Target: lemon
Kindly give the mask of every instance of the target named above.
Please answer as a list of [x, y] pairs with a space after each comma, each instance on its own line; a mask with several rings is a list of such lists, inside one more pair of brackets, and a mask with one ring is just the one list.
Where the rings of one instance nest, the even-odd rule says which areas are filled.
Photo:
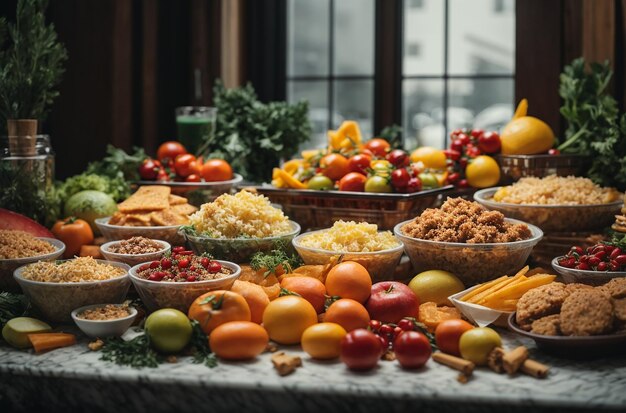
[[422, 162], [426, 168], [439, 169], [446, 169], [446, 158], [445, 154], [442, 150], [432, 147], [420, 147], [411, 153], [410, 158], [411, 162]]
[[523, 155], [539, 154], [547, 151], [553, 147], [555, 141], [553, 132], [549, 125], [537, 118], [530, 116], [524, 116], [513, 120], [508, 123], [503, 130], [500, 136], [501, 142], [501, 150], [502, 154]]
[[500, 179], [500, 168], [496, 161], [491, 156], [483, 155], [477, 157], [470, 162], [466, 168], [465, 173], [469, 185], [475, 188], [484, 188], [496, 185]]
[[433, 302], [439, 305], [450, 305], [448, 297], [464, 290], [465, 286], [455, 275], [449, 272], [441, 270], [428, 270], [417, 275], [410, 281], [408, 285], [414, 293], [418, 296], [420, 303]]

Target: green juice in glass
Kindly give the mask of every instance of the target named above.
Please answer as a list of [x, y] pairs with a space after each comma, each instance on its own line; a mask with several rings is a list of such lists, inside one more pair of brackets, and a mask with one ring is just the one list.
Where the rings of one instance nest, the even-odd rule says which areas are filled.
[[214, 139], [215, 125], [215, 118], [203, 117], [188, 115], [180, 115], [176, 117], [178, 139], [190, 153], [195, 153], [202, 147], [207, 147], [206, 143], [210, 143]]

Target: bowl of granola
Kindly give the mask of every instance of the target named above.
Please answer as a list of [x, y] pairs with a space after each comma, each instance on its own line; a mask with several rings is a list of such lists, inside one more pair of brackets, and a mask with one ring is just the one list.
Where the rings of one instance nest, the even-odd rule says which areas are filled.
[[128, 271], [130, 267], [123, 263], [94, 259], [90, 257], [79, 257], [73, 259], [57, 261], [41, 261], [23, 266], [14, 271], [14, 277], [24, 293], [46, 319], [55, 322], [71, 322], [71, 311], [82, 306], [99, 303], [119, 303], [123, 302], [130, 286]]
[[327, 264], [332, 257], [343, 256], [343, 260], [348, 260], [358, 262], [368, 270], [374, 282], [393, 279], [395, 271], [404, 251], [402, 243], [389, 231], [379, 231], [376, 224], [338, 220], [331, 228], [304, 233], [293, 239], [293, 245], [305, 264]]
[[122, 304], [99, 304], [84, 306], [76, 309], [71, 312], [71, 316], [74, 321], [81, 331], [90, 337], [96, 338], [113, 337], [120, 336], [125, 333], [134, 321], [137, 315], [137, 311], [134, 307], [130, 307], [127, 302]]
[[587, 178], [575, 177], [558, 177], [553, 175], [543, 178], [526, 177], [509, 186], [489, 188], [478, 191], [474, 194], [474, 200], [489, 209], [501, 212], [506, 216], [524, 221], [540, 227], [544, 232], [580, 232], [601, 229], [611, 225], [622, 207], [623, 203], [622, 199], [623, 194], [612, 188], [606, 188], [600, 187]]
[[499, 211], [487, 211], [477, 203], [458, 198], [448, 198], [439, 209], [428, 209], [415, 219], [399, 223], [394, 229], [394, 234], [403, 242], [405, 251], [409, 257], [415, 271], [420, 272], [433, 269], [445, 270], [454, 273], [467, 287], [492, 279], [495, 274], [512, 274], [522, 268], [533, 248], [543, 236], [543, 232], [536, 226], [517, 220], [506, 218]]
[[103, 255], [107, 260], [125, 263], [132, 266], [149, 261], [158, 260], [170, 251], [171, 246], [167, 241], [155, 240], [139, 236], [132, 237], [127, 240], [113, 241], [103, 244], [100, 248]]
[[129, 270], [130, 278], [135, 288], [149, 311], [153, 311], [163, 308], [174, 308], [186, 313], [192, 302], [200, 295], [213, 290], [230, 289], [235, 280], [241, 275], [241, 268], [236, 264], [228, 261], [214, 260], [202, 255], [196, 255], [191, 251], [180, 250], [176, 249], [170, 258], [166, 257], [160, 260], [136, 265]]

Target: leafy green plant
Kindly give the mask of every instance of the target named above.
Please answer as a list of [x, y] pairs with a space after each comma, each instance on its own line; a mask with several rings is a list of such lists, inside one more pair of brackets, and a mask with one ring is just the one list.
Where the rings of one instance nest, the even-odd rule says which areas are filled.
[[227, 89], [218, 81], [214, 88], [214, 103], [218, 110], [216, 132], [212, 141], [206, 143], [207, 150], [202, 155], [226, 159], [236, 172], [240, 173], [250, 181], [261, 182], [270, 180], [273, 166], [278, 166], [281, 159], [286, 159], [295, 154], [300, 144], [307, 141], [311, 134], [311, 126], [308, 116], [308, 102], [302, 102], [291, 104], [284, 102], [263, 103], [259, 101], [253, 87], [249, 84], [241, 88]]
[[47, 7], [47, 0], [19, 0], [17, 6], [16, 23], [8, 23], [5, 18], [0, 19], [0, 121], [4, 127], [7, 119], [44, 119], [50, 106], [59, 93], [56, 89], [64, 71], [63, 64], [67, 59], [66, 48], [57, 40], [57, 35], [52, 24], [46, 24], [44, 12]]
[[590, 158], [589, 166], [586, 175], [599, 185], [617, 187], [621, 190], [626, 189], [626, 113], [620, 116], [616, 99], [608, 91], [613, 73], [607, 60], [603, 63], [591, 63], [587, 71], [584, 59], [579, 57], [566, 67], [561, 75], [559, 92], [564, 102], [560, 112], [568, 122], [565, 139], [558, 148], [563, 153], [584, 155]]

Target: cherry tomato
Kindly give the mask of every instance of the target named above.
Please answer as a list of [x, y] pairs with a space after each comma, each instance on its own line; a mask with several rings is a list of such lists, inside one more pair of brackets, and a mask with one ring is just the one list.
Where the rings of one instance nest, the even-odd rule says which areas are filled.
[[387, 178], [380, 176], [373, 176], [368, 178], [365, 184], [364, 188], [365, 192], [382, 193], [389, 193], [393, 192], [392, 188]]
[[229, 180], [233, 178], [233, 172], [231, 167], [229, 163], [224, 160], [220, 159], [210, 159], [205, 162], [201, 167], [201, 174], [205, 181], [209, 182], [220, 181], [224, 181]]
[[169, 159], [173, 160], [179, 155], [185, 154], [188, 152], [185, 148], [180, 142], [172, 141], [167, 141], [160, 145], [157, 151], [157, 160], [162, 161], [165, 159]]
[[445, 150], [444, 151], [444, 155], [445, 154], [447, 158], [453, 161], [457, 161], [461, 157], [461, 153], [458, 151], [451, 149], [447, 149]]
[[201, 177], [199, 175], [195, 174], [191, 174], [185, 178], [185, 182], [199, 182], [201, 181]]
[[365, 189], [365, 184], [367, 180], [366, 176], [360, 173], [356, 172], [350, 172], [343, 177], [339, 182], [339, 190], [342, 191], [363, 192]]
[[549, 155], [558, 155], [560, 154], [560, 150], [559, 150], [555, 148], [551, 148], [553, 149], [549, 149], [548, 152]]
[[464, 133], [462, 133], [458, 135], [457, 138], [461, 143], [464, 146], [468, 145], [471, 141], [469, 137], [469, 136]]
[[463, 130], [459, 128], [458, 128], [454, 130], [453, 130], [450, 135], [452, 138], [456, 138], [459, 134], [463, 133]]
[[142, 179], [147, 180], [155, 180], [159, 173], [160, 169], [158, 164], [152, 159], [147, 158], [149, 159], [145, 159], [139, 167], [139, 174]]
[[478, 137], [478, 148], [483, 152], [489, 154], [495, 153], [499, 152], [501, 147], [501, 143], [499, 135], [495, 132], [485, 132]]
[[339, 180], [349, 172], [350, 172], [348, 164], [349, 164], [348, 159], [343, 156], [342, 154], [333, 153], [323, 157], [320, 161], [320, 165], [322, 169], [322, 173], [326, 176], [332, 180]]
[[390, 143], [384, 139], [380, 138], [375, 138], [370, 140], [365, 143], [365, 148], [370, 151], [376, 156], [381, 158], [385, 157], [387, 153], [390, 149]]
[[309, 179], [307, 186], [308, 189], [317, 190], [329, 190], [334, 189], [334, 185], [333, 181], [329, 178], [323, 175], [316, 175]]
[[408, 184], [411, 178], [411, 177], [407, 170], [403, 168], [397, 169], [393, 171], [391, 175], [391, 179], [392, 185], [396, 188], [405, 188]]
[[356, 329], [347, 334], [341, 341], [341, 349], [340, 356], [342, 361], [346, 364], [349, 369], [356, 370], [369, 370], [375, 367], [384, 350], [380, 339], [373, 333], [365, 329]]
[[463, 149], [463, 145], [464, 146], [462, 141], [458, 139], [454, 139], [450, 145], [450, 149], [456, 151], [460, 153], [462, 153]]
[[420, 368], [427, 362], [431, 355], [432, 351], [431, 345], [425, 335], [416, 331], [404, 331], [397, 336], [393, 344], [393, 348], [397, 359], [403, 368], [411, 369]]
[[469, 187], [469, 183], [468, 183], [467, 179], [463, 179], [459, 181], [456, 186], [459, 188], [465, 188]]
[[371, 156], [363, 154], [357, 154], [348, 159], [348, 167], [351, 172], [357, 172], [363, 174], [367, 174], [367, 169], [370, 168]]
[[196, 172], [196, 156], [189, 154], [178, 155], [175, 159], [174, 168], [177, 175], [182, 177], [186, 177]]
[[457, 356], [460, 356], [459, 342], [461, 336], [464, 332], [474, 328], [471, 324], [463, 320], [457, 319], [451, 319], [449, 320], [445, 320], [438, 324], [435, 330], [435, 337], [437, 346], [442, 352]]
[[409, 155], [404, 151], [399, 149], [395, 149], [390, 152], [386, 155], [386, 159], [392, 164], [396, 167], [399, 168], [405, 167], [409, 165], [410, 161]]
[[408, 193], [412, 193], [421, 191], [423, 186], [422, 183], [421, 179], [418, 177], [412, 177], [409, 181], [405, 190]]
[[481, 138], [479, 137], [485, 132], [481, 129], [473, 128], [470, 133], [473, 138], [477, 139]]
[[481, 150], [477, 147], [471, 144], [468, 144], [466, 147], [466, 155], [472, 158], [479, 157], [477, 156], [481, 155]]
[[461, 177], [461, 176], [458, 172], [454, 172], [449, 174], [447, 179], [449, 183], [453, 184], [459, 181]]
[[170, 176], [165, 169], [160, 169], [158, 172], [156, 179], [157, 181], [162, 182], [167, 182], [171, 180]]

